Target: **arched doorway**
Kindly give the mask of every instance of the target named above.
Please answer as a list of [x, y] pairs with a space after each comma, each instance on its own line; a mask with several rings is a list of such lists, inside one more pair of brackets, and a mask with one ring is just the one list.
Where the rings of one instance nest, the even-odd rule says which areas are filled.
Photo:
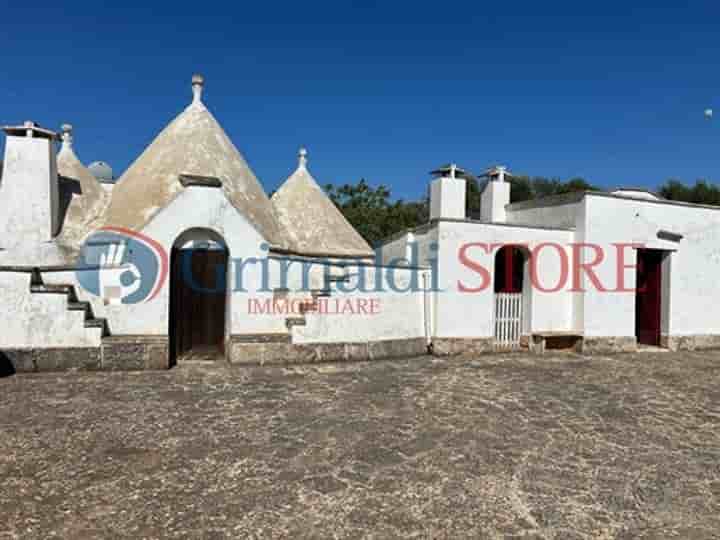
[[227, 277], [229, 252], [223, 239], [214, 232], [203, 229], [192, 229], [182, 234], [173, 245], [170, 266], [169, 336], [170, 362], [171, 367], [184, 359], [216, 360], [224, 355], [228, 307], [228, 281]]
[[530, 255], [526, 247], [514, 245], [505, 245], [495, 254], [494, 269], [494, 335], [496, 346], [502, 349], [514, 349], [520, 347], [522, 337], [530, 334], [530, 292], [529, 265]]

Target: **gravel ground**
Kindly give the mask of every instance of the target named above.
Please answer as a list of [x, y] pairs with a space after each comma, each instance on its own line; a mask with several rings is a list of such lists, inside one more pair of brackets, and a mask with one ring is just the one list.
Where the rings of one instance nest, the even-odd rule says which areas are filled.
[[626, 355], [610, 357], [492, 355], [475, 358], [435, 359], [424, 357], [399, 361], [283, 368], [233, 368], [222, 365], [187, 364], [167, 372], [113, 373], [61, 373], [13, 376], [0, 379], [0, 538], [392, 538], [606, 538], [699, 539], [720, 537], [720, 352]]

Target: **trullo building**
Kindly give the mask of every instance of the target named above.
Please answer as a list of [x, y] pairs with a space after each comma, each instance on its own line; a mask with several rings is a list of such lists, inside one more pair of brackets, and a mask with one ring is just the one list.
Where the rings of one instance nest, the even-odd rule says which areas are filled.
[[429, 223], [394, 236], [372, 249], [345, 219], [311, 175], [307, 152], [301, 149], [296, 169], [270, 199], [248, 164], [202, 100], [203, 78], [192, 78], [193, 100], [155, 139], [109, 190], [80, 161], [82, 141], [67, 124], [59, 135], [32, 122], [4, 128], [6, 139], [0, 196], [0, 360], [16, 371], [71, 368], [100, 369], [162, 369], [194, 357], [242, 364], [348, 360], [516, 349], [573, 348], [581, 353], [631, 351], [639, 347], [692, 348], [720, 346], [720, 213], [717, 208], [671, 202], [641, 190], [575, 193], [511, 205], [507, 170], [498, 166], [486, 172], [480, 216], [469, 219], [465, 211], [466, 172], [454, 165], [439, 169], [431, 183]]

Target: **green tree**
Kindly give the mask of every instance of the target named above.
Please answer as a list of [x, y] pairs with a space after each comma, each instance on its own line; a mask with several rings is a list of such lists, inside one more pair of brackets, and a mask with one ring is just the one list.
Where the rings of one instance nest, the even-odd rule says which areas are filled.
[[467, 179], [466, 188], [466, 217], [475, 218], [480, 215], [481, 203], [481, 194], [485, 184], [478, 182], [478, 180], [474, 178]]
[[698, 204], [715, 205], [720, 205], [720, 187], [705, 180], [697, 180], [694, 186], [690, 186], [677, 179], [669, 179], [659, 187], [658, 192], [664, 199]]
[[427, 200], [405, 202], [402, 198], [392, 203], [390, 190], [384, 184], [374, 188], [368, 184], [365, 179], [361, 179], [357, 184], [345, 184], [338, 187], [327, 183], [325, 190], [329, 197], [333, 201], [353, 227], [372, 245], [385, 238], [403, 230], [427, 222], [429, 213]]
[[591, 184], [581, 177], [576, 177], [564, 182], [558, 178], [534, 177], [531, 181], [532, 198], [539, 198], [579, 191], [601, 191], [600, 188]]
[[534, 198], [532, 185], [529, 176], [510, 176], [510, 182], [511, 186], [510, 201], [511, 203], [524, 201]]
[[[327, 184], [324, 188], [329, 197], [336, 205], [351, 224], [371, 245], [400, 231], [427, 223], [429, 216], [429, 201], [427, 197], [417, 201], [391, 200], [391, 190], [383, 184], [373, 188], [364, 178], [356, 184], [347, 184], [339, 185]], [[511, 188], [511, 202], [516, 202], [574, 191], [599, 189], [580, 178], [574, 178], [564, 182], [556, 178], [532, 177], [521, 175], [509, 177]], [[473, 178], [467, 181], [466, 204], [466, 215], [470, 218], [478, 218], [480, 214], [482, 192], [485, 184]]]

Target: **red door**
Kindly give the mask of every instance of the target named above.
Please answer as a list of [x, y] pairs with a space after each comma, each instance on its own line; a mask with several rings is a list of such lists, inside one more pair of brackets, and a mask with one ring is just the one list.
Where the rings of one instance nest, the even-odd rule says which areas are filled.
[[656, 346], [660, 346], [661, 310], [661, 296], [662, 274], [661, 270], [663, 254], [661, 250], [638, 249], [637, 255], [636, 308], [636, 335], [638, 343]]

